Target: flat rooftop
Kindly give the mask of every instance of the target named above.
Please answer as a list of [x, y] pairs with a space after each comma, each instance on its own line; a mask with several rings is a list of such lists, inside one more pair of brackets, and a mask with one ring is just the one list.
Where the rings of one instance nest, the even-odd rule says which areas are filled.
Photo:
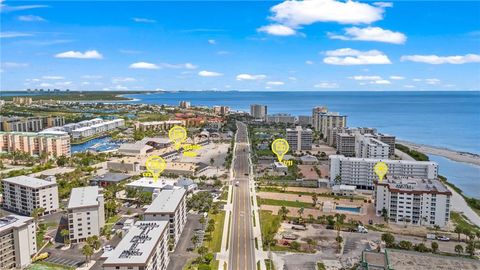
[[9, 215], [4, 217], [0, 218], [0, 231], [4, 231], [13, 228], [19, 227], [32, 220], [33, 220], [33, 218], [24, 216], [14, 215]]
[[330, 155], [329, 158], [332, 159], [338, 159], [355, 162], [359, 162], [362, 161], [374, 163], [381, 161], [382, 161], [388, 164], [408, 164], [415, 165], [422, 164], [439, 165], [435, 162], [430, 161], [400, 160], [381, 159], [369, 158], [362, 158], [350, 157], [346, 157], [343, 155]]
[[154, 178], [144, 177], [133, 182], [126, 184], [127, 187], [140, 188], [156, 188], [161, 189], [168, 185], [174, 185], [176, 181], [175, 180], [162, 177], [158, 178], [156, 182], [152, 179]]
[[107, 172], [107, 173], [100, 175], [98, 175], [92, 178], [91, 181], [101, 181], [106, 182], [117, 183], [127, 179], [131, 177], [130, 176], [123, 173], [115, 173]]
[[56, 183], [33, 177], [25, 176], [18, 176], [16, 177], [6, 178], [2, 180], [2, 181], [13, 184], [32, 188], [40, 188], [49, 186], [56, 185]]
[[165, 232], [169, 221], [137, 221], [130, 229], [117, 246], [109, 255], [103, 264], [104, 266], [131, 265], [144, 265], [156, 250], [156, 246]]
[[404, 177], [402, 178], [395, 178], [385, 179], [380, 183], [378, 185], [388, 186], [389, 190], [392, 190], [402, 192], [412, 192], [412, 191], [429, 193], [433, 192], [449, 194], [451, 195], [451, 191], [441, 182], [439, 180], [431, 179], [424, 179], [412, 177]]
[[68, 207], [67, 208], [69, 209], [82, 207], [93, 206], [99, 205], [97, 199], [100, 191], [99, 187], [95, 186], [87, 186], [89, 187], [84, 187], [74, 188], [72, 189], [69, 201]]
[[185, 196], [186, 191], [183, 188], [181, 189], [165, 190], [161, 191], [149, 207], [145, 210], [145, 214], [152, 213], [174, 213], [180, 203]]

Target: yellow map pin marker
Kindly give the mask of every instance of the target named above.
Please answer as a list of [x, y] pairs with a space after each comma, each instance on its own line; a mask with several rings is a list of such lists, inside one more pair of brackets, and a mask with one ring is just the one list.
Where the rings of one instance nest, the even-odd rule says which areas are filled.
[[187, 138], [187, 131], [184, 127], [180, 126], [173, 126], [169, 131], [168, 135], [169, 135], [170, 140], [173, 141], [177, 150], [181, 147], [181, 145]]
[[166, 166], [166, 162], [162, 157], [155, 155], [149, 157], [146, 162], [146, 169], [152, 174], [154, 181], [157, 181], [161, 173], [165, 170]]
[[381, 182], [388, 171], [388, 167], [386, 163], [382, 162], [377, 162], [374, 167], [374, 171], [377, 175], [379, 178], [379, 182]]
[[279, 162], [282, 162], [282, 160], [284, 156], [288, 151], [289, 150], [289, 146], [288, 142], [284, 139], [277, 139], [272, 142], [272, 151], [277, 155]]

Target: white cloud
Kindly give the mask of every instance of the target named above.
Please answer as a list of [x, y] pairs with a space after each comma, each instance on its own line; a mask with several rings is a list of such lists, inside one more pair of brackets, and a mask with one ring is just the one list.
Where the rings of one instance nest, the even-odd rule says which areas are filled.
[[391, 64], [389, 57], [377, 50], [364, 51], [360, 51], [349, 48], [344, 48], [325, 52], [327, 56], [322, 61], [327, 64], [338, 65], [359, 65], [382, 64]]
[[4, 62], [3, 64], [2, 62], [2, 67], [7, 68], [18, 68], [27, 67], [30, 65], [27, 63], [11, 62]]
[[414, 88], [417, 86], [413, 85], [405, 85], [402, 87], [409, 88]]
[[57, 58], [66, 58], [85, 59], [101, 59], [104, 57], [98, 51], [94, 50], [90, 50], [83, 52], [83, 53], [79, 51], [69, 51], [61, 53], [56, 54], [54, 57]]
[[222, 73], [218, 73], [218, 72], [202, 70], [203, 71], [201, 71], [197, 74], [202, 77], [216, 77], [224, 75]]
[[135, 62], [137, 63], [132, 63], [129, 67], [129, 68], [136, 69], [159, 69], [159, 68], [156, 64], [145, 62]]
[[212, 39], [209, 39], [208, 42], [209, 44], [214, 45], [216, 44], [216, 40]]
[[262, 80], [266, 78], [266, 75], [260, 74], [256, 75], [250, 74], [239, 74], [236, 76], [236, 80], [240, 80], [238, 81], [245, 80]]
[[54, 84], [46, 83], [42, 83], [38, 85], [41, 87], [52, 87], [53, 85]]
[[305, 63], [305, 64], [312, 65], [314, 64], [314, 62], [310, 60], [306, 60]]
[[427, 79], [424, 79], [424, 82], [431, 85], [435, 85], [440, 83], [440, 80], [436, 78], [431, 78]]
[[72, 85], [72, 82], [70, 81], [66, 81], [62, 82], [56, 82], [55, 85], [58, 86], [68, 86]]
[[100, 79], [103, 77], [99, 75], [83, 75], [82, 78], [87, 79]]
[[156, 20], [145, 18], [133, 18], [132, 20], [136, 22], [143, 23], [155, 23], [156, 21]]
[[393, 7], [393, 3], [391, 2], [374, 2], [373, 5], [383, 8], [386, 8]]
[[199, 66], [197, 66], [191, 63], [174, 64], [166, 63], [161, 63], [159, 66], [163, 68], [182, 68], [191, 69], [195, 69]]
[[280, 86], [285, 84], [284, 82], [280, 81], [268, 81], [267, 84], [268, 85]]
[[296, 79], [298, 78], [292, 76], [287, 78], [290, 80], [295, 81], [298, 80]]
[[371, 84], [375, 84], [384, 85], [390, 84], [392, 83], [388, 80], [382, 79], [378, 80], [375, 80], [370, 82]]
[[393, 75], [389, 77], [391, 80], [404, 80], [405, 78], [406, 77]]
[[66, 79], [62, 76], [56, 76], [49, 75], [45, 76], [42, 76], [42, 79], [47, 80], [61, 80]]
[[40, 8], [45, 8], [49, 6], [45, 5], [27, 5], [9, 6], [1, 3], [5, 1], [0, 1], [0, 11], [5, 12], [9, 12], [20, 11], [24, 10]]
[[476, 63], [480, 63], [480, 55], [476, 54], [467, 54], [465, 55], [448, 56], [426, 55], [407, 55], [401, 57], [401, 61], [409, 61], [430, 64], [455, 64]]
[[336, 83], [332, 82], [321, 82], [313, 86], [316, 88], [337, 88], [340, 86]]
[[353, 1], [317, 0], [306, 0], [304, 1], [285, 1], [272, 7], [271, 12], [273, 13], [272, 20], [277, 22], [294, 28], [303, 25], [307, 25], [318, 22], [335, 22], [343, 24], [356, 24], [363, 23], [368, 24], [383, 19], [384, 8], [373, 6], [366, 3], [362, 3]]
[[116, 77], [112, 78], [112, 84], [117, 84], [123, 82], [134, 82], [138, 81], [134, 78], [130, 77]]
[[389, 43], [398, 44], [404, 44], [407, 38], [403, 33], [398, 32], [394, 32], [390, 30], [386, 30], [379, 27], [367, 27], [363, 28], [355, 27], [345, 28], [345, 35], [337, 35], [330, 33], [329, 36], [332, 39], [348, 40], [367, 41], [372, 41]]
[[361, 81], [367, 81], [375, 80], [379, 80], [383, 79], [379, 76], [368, 76], [359, 75], [351, 77], [350, 76], [351, 79]]
[[6, 31], [8, 32], [0, 32], [0, 38], [9, 38], [22, 37], [33, 36], [33, 34], [20, 32], [10, 31]]
[[258, 32], [264, 32], [271, 35], [282, 36], [288, 36], [295, 35], [296, 33], [296, 31], [290, 27], [284, 25], [276, 24], [270, 24], [272, 25], [263, 26], [257, 29]]
[[45, 19], [39, 16], [33, 15], [21, 15], [23, 16], [18, 16], [18, 20], [20, 21], [31, 22], [39, 22], [46, 21]]

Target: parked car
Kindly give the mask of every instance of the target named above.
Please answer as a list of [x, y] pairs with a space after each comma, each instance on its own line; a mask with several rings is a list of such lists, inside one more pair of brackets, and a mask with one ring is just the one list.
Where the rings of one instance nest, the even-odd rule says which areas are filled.
[[293, 225], [292, 228], [294, 230], [301, 230], [305, 231], [307, 228], [303, 225]]
[[437, 238], [436, 234], [431, 233], [427, 233], [426, 238], [431, 240], [435, 240]]
[[437, 240], [442, 241], [448, 241], [451, 239], [448, 237], [444, 236], [441, 236], [437, 237]]

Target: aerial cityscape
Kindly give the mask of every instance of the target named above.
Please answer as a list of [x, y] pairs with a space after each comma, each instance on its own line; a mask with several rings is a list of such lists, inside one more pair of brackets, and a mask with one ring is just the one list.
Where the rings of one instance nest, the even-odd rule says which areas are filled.
[[322, 0], [250, 1], [0, 1], [0, 269], [55, 270], [348, 270], [432, 270], [480, 270], [480, 2], [396, 1], [391, 2]]

